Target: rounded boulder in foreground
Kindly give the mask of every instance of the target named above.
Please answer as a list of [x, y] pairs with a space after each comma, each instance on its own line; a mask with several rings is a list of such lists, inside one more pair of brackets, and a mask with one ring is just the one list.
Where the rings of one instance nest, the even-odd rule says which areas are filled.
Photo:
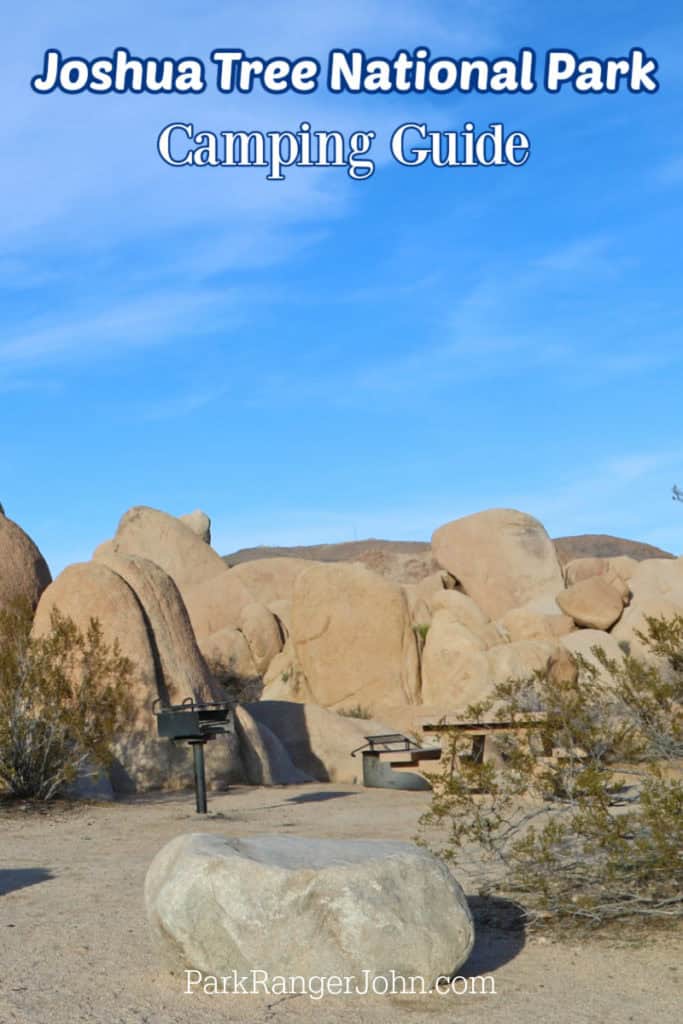
[[444, 864], [412, 843], [374, 840], [340, 840], [264, 835], [241, 838], [196, 833], [180, 835], [167, 844], [153, 860], [146, 877], [145, 896], [148, 919], [160, 950], [171, 966], [195, 969], [207, 975], [226, 976], [260, 970], [276, 975], [326, 976], [389, 977], [391, 970], [404, 977], [420, 976], [430, 985], [438, 976], [450, 976], [465, 962], [474, 944], [474, 926], [462, 889]]

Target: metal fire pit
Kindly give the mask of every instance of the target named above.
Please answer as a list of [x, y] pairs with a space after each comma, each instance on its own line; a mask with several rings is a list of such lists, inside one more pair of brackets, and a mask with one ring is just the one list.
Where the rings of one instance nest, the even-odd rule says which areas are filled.
[[234, 728], [233, 704], [229, 702], [197, 702], [191, 697], [177, 705], [163, 705], [159, 699], [154, 701], [153, 710], [157, 720], [158, 737], [168, 739], [174, 742], [188, 742], [193, 748], [194, 777], [197, 813], [207, 813], [207, 805], [204, 750], [204, 745], [218, 735], [232, 733]]
[[432, 790], [432, 784], [422, 773], [419, 765], [424, 761], [438, 761], [441, 756], [441, 747], [422, 747], [409, 737], [399, 733], [365, 736], [367, 742], [350, 753], [353, 758], [358, 752], [362, 752], [363, 776], [363, 785], [369, 788], [385, 788], [405, 790]]

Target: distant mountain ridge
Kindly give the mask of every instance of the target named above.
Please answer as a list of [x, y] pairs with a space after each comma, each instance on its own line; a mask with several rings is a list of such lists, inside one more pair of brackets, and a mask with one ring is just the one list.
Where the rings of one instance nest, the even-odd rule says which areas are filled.
[[614, 557], [622, 555], [627, 555], [639, 561], [652, 558], [675, 558], [675, 555], [658, 547], [642, 542], [624, 539], [602, 534], [587, 534], [557, 538], [554, 542], [560, 561], [565, 564], [575, 558], [592, 557]]
[[[230, 566], [258, 559], [281, 557], [290, 557], [327, 562], [362, 562], [370, 569], [401, 582], [417, 582], [439, 567], [432, 555], [430, 543], [417, 541], [391, 541], [371, 538], [366, 540], [301, 546], [263, 546], [241, 549], [223, 557]], [[645, 543], [601, 534], [593, 535], [588, 534], [554, 539], [559, 560], [563, 564], [580, 557], [609, 557], [627, 555], [639, 561], [649, 558], [673, 558], [672, 553]]]

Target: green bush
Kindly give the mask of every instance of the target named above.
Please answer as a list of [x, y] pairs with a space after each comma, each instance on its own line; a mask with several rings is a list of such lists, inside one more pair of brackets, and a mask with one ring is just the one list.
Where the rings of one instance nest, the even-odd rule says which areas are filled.
[[104, 643], [99, 623], [92, 619], [86, 632], [82, 633], [71, 620], [54, 611], [49, 632], [39, 639], [31, 636], [32, 615], [29, 605], [18, 604], [0, 612], [0, 787], [15, 798], [48, 800], [60, 793], [87, 766], [97, 771], [111, 762], [112, 741], [133, 715], [130, 694], [133, 664], [121, 655], [118, 646], [109, 647]]
[[481, 764], [467, 756], [465, 740], [454, 738], [442, 772], [433, 778], [434, 790], [431, 807], [421, 820], [421, 841], [468, 874], [483, 894], [512, 898], [523, 906], [530, 922], [571, 921], [601, 925], [611, 920], [631, 917], [670, 918], [683, 916], [683, 617], [672, 620], [648, 619], [648, 633], [639, 635], [659, 662], [627, 656], [619, 663], [595, 648], [598, 667], [577, 657], [577, 678], [558, 684], [542, 673], [497, 687], [490, 701], [468, 708], [463, 717], [474, 721], [529, 722], [532, 712], [541, 712], [535, 727], [502, 734], [496, 758]]
[[370, 710], [359, 704], [345, 709], [341, 709], [336, 712], [343, 717], [348, 717], [357, 719], [368, 720], [372, 717]]

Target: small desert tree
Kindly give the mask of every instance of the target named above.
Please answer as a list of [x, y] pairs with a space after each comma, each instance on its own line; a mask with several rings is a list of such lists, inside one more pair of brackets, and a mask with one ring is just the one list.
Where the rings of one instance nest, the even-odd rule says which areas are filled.
[[31, 637], [32, 615], [28, 604], [20, 603], [0, 612], [0, 787], [15, 797], [49, 800], [73, 780], [87, 763], [97, 770], [110, 763], [112, 740], [131, 717], [130, 683], [133, 671], [132, 663], [121, 654], [117, 644], [111, 647], [104, 642], [98, 621], [92, 619], [86, 633], [81, 632], [72, 621], [54, 611], [49, 632], [41, 637]]
[[498, 758], [484, 763], [468, 758], [463, 739], [453, 739], [445, 769], [435, 778], [432, 805], [421, 821], [423, 841], [472, 876], [481, 894], [507, 896], [522, 905], [531, 922], [569, 920], [600, 924], [623, 917], [671, 918], [683, 914], [683, 617], [672, 620], [648, 619], [647, 634], [638, 635], [659, 661], [624, 655], [623, 659], [608, 659], [600, 649], [594, 649], [595, 664], [578, 657], [576, 677], [557, 684], [545, 672], [496, 687], [491, 701], [468, 708], [464, 716], [475, 721], [496, 720], [520, 727], [498, 741]]

